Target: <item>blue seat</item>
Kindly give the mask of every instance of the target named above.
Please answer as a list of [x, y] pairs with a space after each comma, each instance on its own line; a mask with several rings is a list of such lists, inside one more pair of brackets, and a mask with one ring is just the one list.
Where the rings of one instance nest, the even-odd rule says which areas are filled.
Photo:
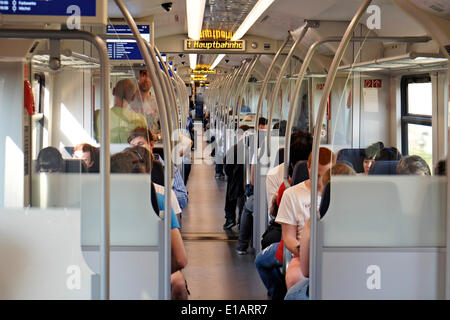
[[283, 147], [279, 149], [276, 156], [275, 161], [275, 166], [276, 166], [284, 162], [284, 147]]
[[69, 173], [84, 173], [88, 171], [83, 160], [79, 159], [64, 159], [64, 172]]
[[291, 186], [293, 186], [304, 181], [309, 179], [309, 173], [306, 160], [301, 160], [296, 163], [296, 164], [293, 171], [292, 177], [292, 181]]
[[395, 160], [396, 161], [375, 161], [369, 172], [370, 175], [393, 175], [397, 174], [396, 172], [396, 168], [399, 161]]
[[364, 153], [365, 149], [343, 149], [338, 152], [337, 157], [337, 161], [347, 161], [351, 163], [354, 170], [358, 173], [364, 172], [363, 164], [364, 158]]

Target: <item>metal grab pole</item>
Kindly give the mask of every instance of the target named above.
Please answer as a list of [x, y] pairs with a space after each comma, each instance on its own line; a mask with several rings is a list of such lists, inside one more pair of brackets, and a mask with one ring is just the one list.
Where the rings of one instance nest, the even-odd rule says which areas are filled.
[[[329, 42], [340, 42], [343, 37], [328, 37], [317, 41], [309, 48], [304, 60], [296, 81], [295, 87], [291, 94], [289, 114], [287, 120], [285, 140], [284, 159], [289, 159], [290, 155], [290, 143], [292, 132], [294, 112], [295, 112], [295, 107], [297, 103], [301, 86], [308, 68], [315, 52], [320, 45]], [[428, 37], [353, 37], [349, 42], [358, 42], [367, 41], [371, 42], [380, 41], [405, 42], [426, 42], [432, 39]], [[287, 189], [290, 185], [288, 178], [288, 167], [284, 167], [284, 183]]]
[[[303, 26], [299, 36], [295, 41], [288, 54], [283, 64], [274, 89], [271, 98], [270, 103], [268, 107], [268, 125], [266, 141], [267, 151], [267, 156], [270, 165], [271, 147], [271, 129], [272, 125], [273, 111], [276, 99], [278, 94], [277, 93], [281, 85], [283, 75], [287, 67], [294, 52], [298, 45], [304, 37], [309, 28], [307, 21]], [[285, 161], [285, 167], [288, 167], [289, 161]], [[280, 120], [280, 122], [282, 118], [282, 114]]]
[[[314, 135], [312, 152], [311, 171], [311, 204], [310, 215], [311, 219], [310, 248], [310, 280], [309, 291], [310, 299], [317, 299], [319, 286], [317, 276], [316, 267], [317, 263], [316, 259], [317, 233], [317, 223], [319, 218], [317, 212], [318, 161], [318, 156], [320, 144], [320, 133], [321, 129], [317, 124], [314, 130]], [[330, 68], [325, 85], [319, 107], [316, 124], [321, 123], [322, 123], [326, 108], [327, 101], [334, 81], [336, 76], [338, 67], [341, 61], [355, 29], [361, 17], [365, 12], [367, 8], [370, 4], [372, 0], [365, 0], [353, 18], [348, 27], [339, 46]]]
[[100, 269], [100, 298], [107, 301], [110, 297], [110, 288], [109, 284], [110, 274], [110, 189], [110, 170], [109, 143], [110, 139], [109, 124], [109, 76], [110, 72], [108, 52], [105, 42], [99, 37], [88, 32], [82, 31], [33, 30], [0, 29], [0, 38], [40, 39], [69, 40], [84, 40], [89, 42], [95, 46], [99, 53], [101, 72], [101, 97], [100, 95], [101, 125], [102, 130], [101, 139], [100, 160], [101, 196], [102, 200], [101, 205], [101, 216]]
[[[165, 173], [166, 181], [172, 181], [171, 172], [171, 149], [169, 127], [161, 84], [157, 75], [157, 71], [150, 57], [156, 60], [153, 50], [148, 50], [137, 28], [135, 21], [121, 0], [114, 0], [124, 16], [137, 42], [139, 49], [147, 67], [149, 74], [154, 86], [155, 95], [158, 105], [158, 110], [160, 115], [163, 138], [165, 163]], [[171, 192], [170, 183], [166, 183], [164, 187], [165, 193], [165, 214], [163, 219], [164, 223], [164, 238], [162, 248], [162, 252], [164, 253], [163, 262], [160, 266], [162, 270], [162, 274], [160, 286], [162, 293], [162, 298], [168, 300], [171, 298], [170, 292], [171, 258], [171, 242], [170, 236], [171, 230], [170, 226], [171, 218], [170, 212], [171, 204], [170, 199]]]
[[240, 97], [241, 89], [245, 86], [245, 82], [246, 76], [250, 69], [252, 62], [246, 62], [242, 72], [241, 78], [237, 81], [237, 85], [236, 90], [235, 90], [230, 91], [235, 94], [234, 95], [230, 100], [232, 101], [231, 106], [232, 107], [231, 111], [231, 120], [229, 116], [227, 127], [232, 131], [234, 131], [236, 126], [235, 119], [235, 118], [237, 114], [237, 109]]
[[[176, 125], [175, 127], [178, 128], [179, 126], [179, 118], [178, 113], [176, 109], [176, 105], [177, 105], [173, 86], [168, 79], [172, 79], [171, 78], [167, 65], [167, 63], [163, 61], [162, 57], [159, 50], [155, 47], [154, 48], [154, 49], [159, 59], [164, 71], [167, 78], [166, 85], [168, 86], [168, 90], [169, 96], [172, 101], [173, 105], [174, 116]], [[174, 74], [173, 70], [172, 69], [172, 74]]]
[[256, 56], [255, 57], [249, 68], [249, 71], [248, 71], [244, 81], [243, 85], [240, 89], [240, 93], [238, 97], [238, 101], [237, 120], [237, 125], [239, 129], [240, 120], [241, 108], [242, 110], [243, 97], [245, 88], [254, 69], [261, 56], [260, 54]]
[[254, 128], [255, 132], [254, 150], [255, 158], [256, 160], [260, 160], [263, 154], [259, 155], [257, 151], [259, 144], [259, 118], [266, 89], [271, 74], [276, 62], [280, 56], [283, 49], [284, 49], [291, 38], [291, 34], [289, 33], [285, 40], [282, 44], [278, 50], [267, 71], [261, 88], [256, 111]]

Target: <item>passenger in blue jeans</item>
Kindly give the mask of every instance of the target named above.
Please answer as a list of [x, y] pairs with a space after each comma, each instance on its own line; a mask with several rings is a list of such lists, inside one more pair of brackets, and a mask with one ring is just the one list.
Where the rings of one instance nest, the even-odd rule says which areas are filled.
[[278, 248], [279, 242], [274, 243], [267, 247], [256, 256], [255, 263], [258, 272], [260, 277], [268, 291], [268, 295], [270, 296], [272, 300], [282, 300], [286, 293], [286, 287], [284, 277], [279, 269], [283, 264], [277, 258], [275, 254]]

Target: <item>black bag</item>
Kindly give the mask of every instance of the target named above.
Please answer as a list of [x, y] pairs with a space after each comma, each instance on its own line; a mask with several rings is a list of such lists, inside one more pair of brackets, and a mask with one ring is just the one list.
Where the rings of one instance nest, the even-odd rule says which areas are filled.
[[263, 250], [270, 245], [277, 242], [280, 242], [282, 237], [282, 230], [281, 225], [272, 220], [269, 225], [268, 227], [262, 236], [261, 244], [262, 250]]

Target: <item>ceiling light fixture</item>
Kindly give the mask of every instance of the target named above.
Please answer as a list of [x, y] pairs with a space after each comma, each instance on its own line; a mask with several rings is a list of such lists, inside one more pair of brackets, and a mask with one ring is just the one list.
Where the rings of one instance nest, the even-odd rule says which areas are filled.
[[[186, 8], [188, 31], [188, 38], [195, 40], [200, 40], [200, 38], [203, 21], [204, 12], [206, 0], [186, 0]], [[197, 54], [189, 54], [190, 68], [195, 70], [197, 63]]]
[[[265, 11], [275, 0], [259, 0], [252, 9], [243, 22], [239, 27], [232, 37], [231, 41], [235, 41], [241, 39], [250, 28]], [[213, 69], [223, 58], [226, 54], [219, 54], [209, 69]]]

